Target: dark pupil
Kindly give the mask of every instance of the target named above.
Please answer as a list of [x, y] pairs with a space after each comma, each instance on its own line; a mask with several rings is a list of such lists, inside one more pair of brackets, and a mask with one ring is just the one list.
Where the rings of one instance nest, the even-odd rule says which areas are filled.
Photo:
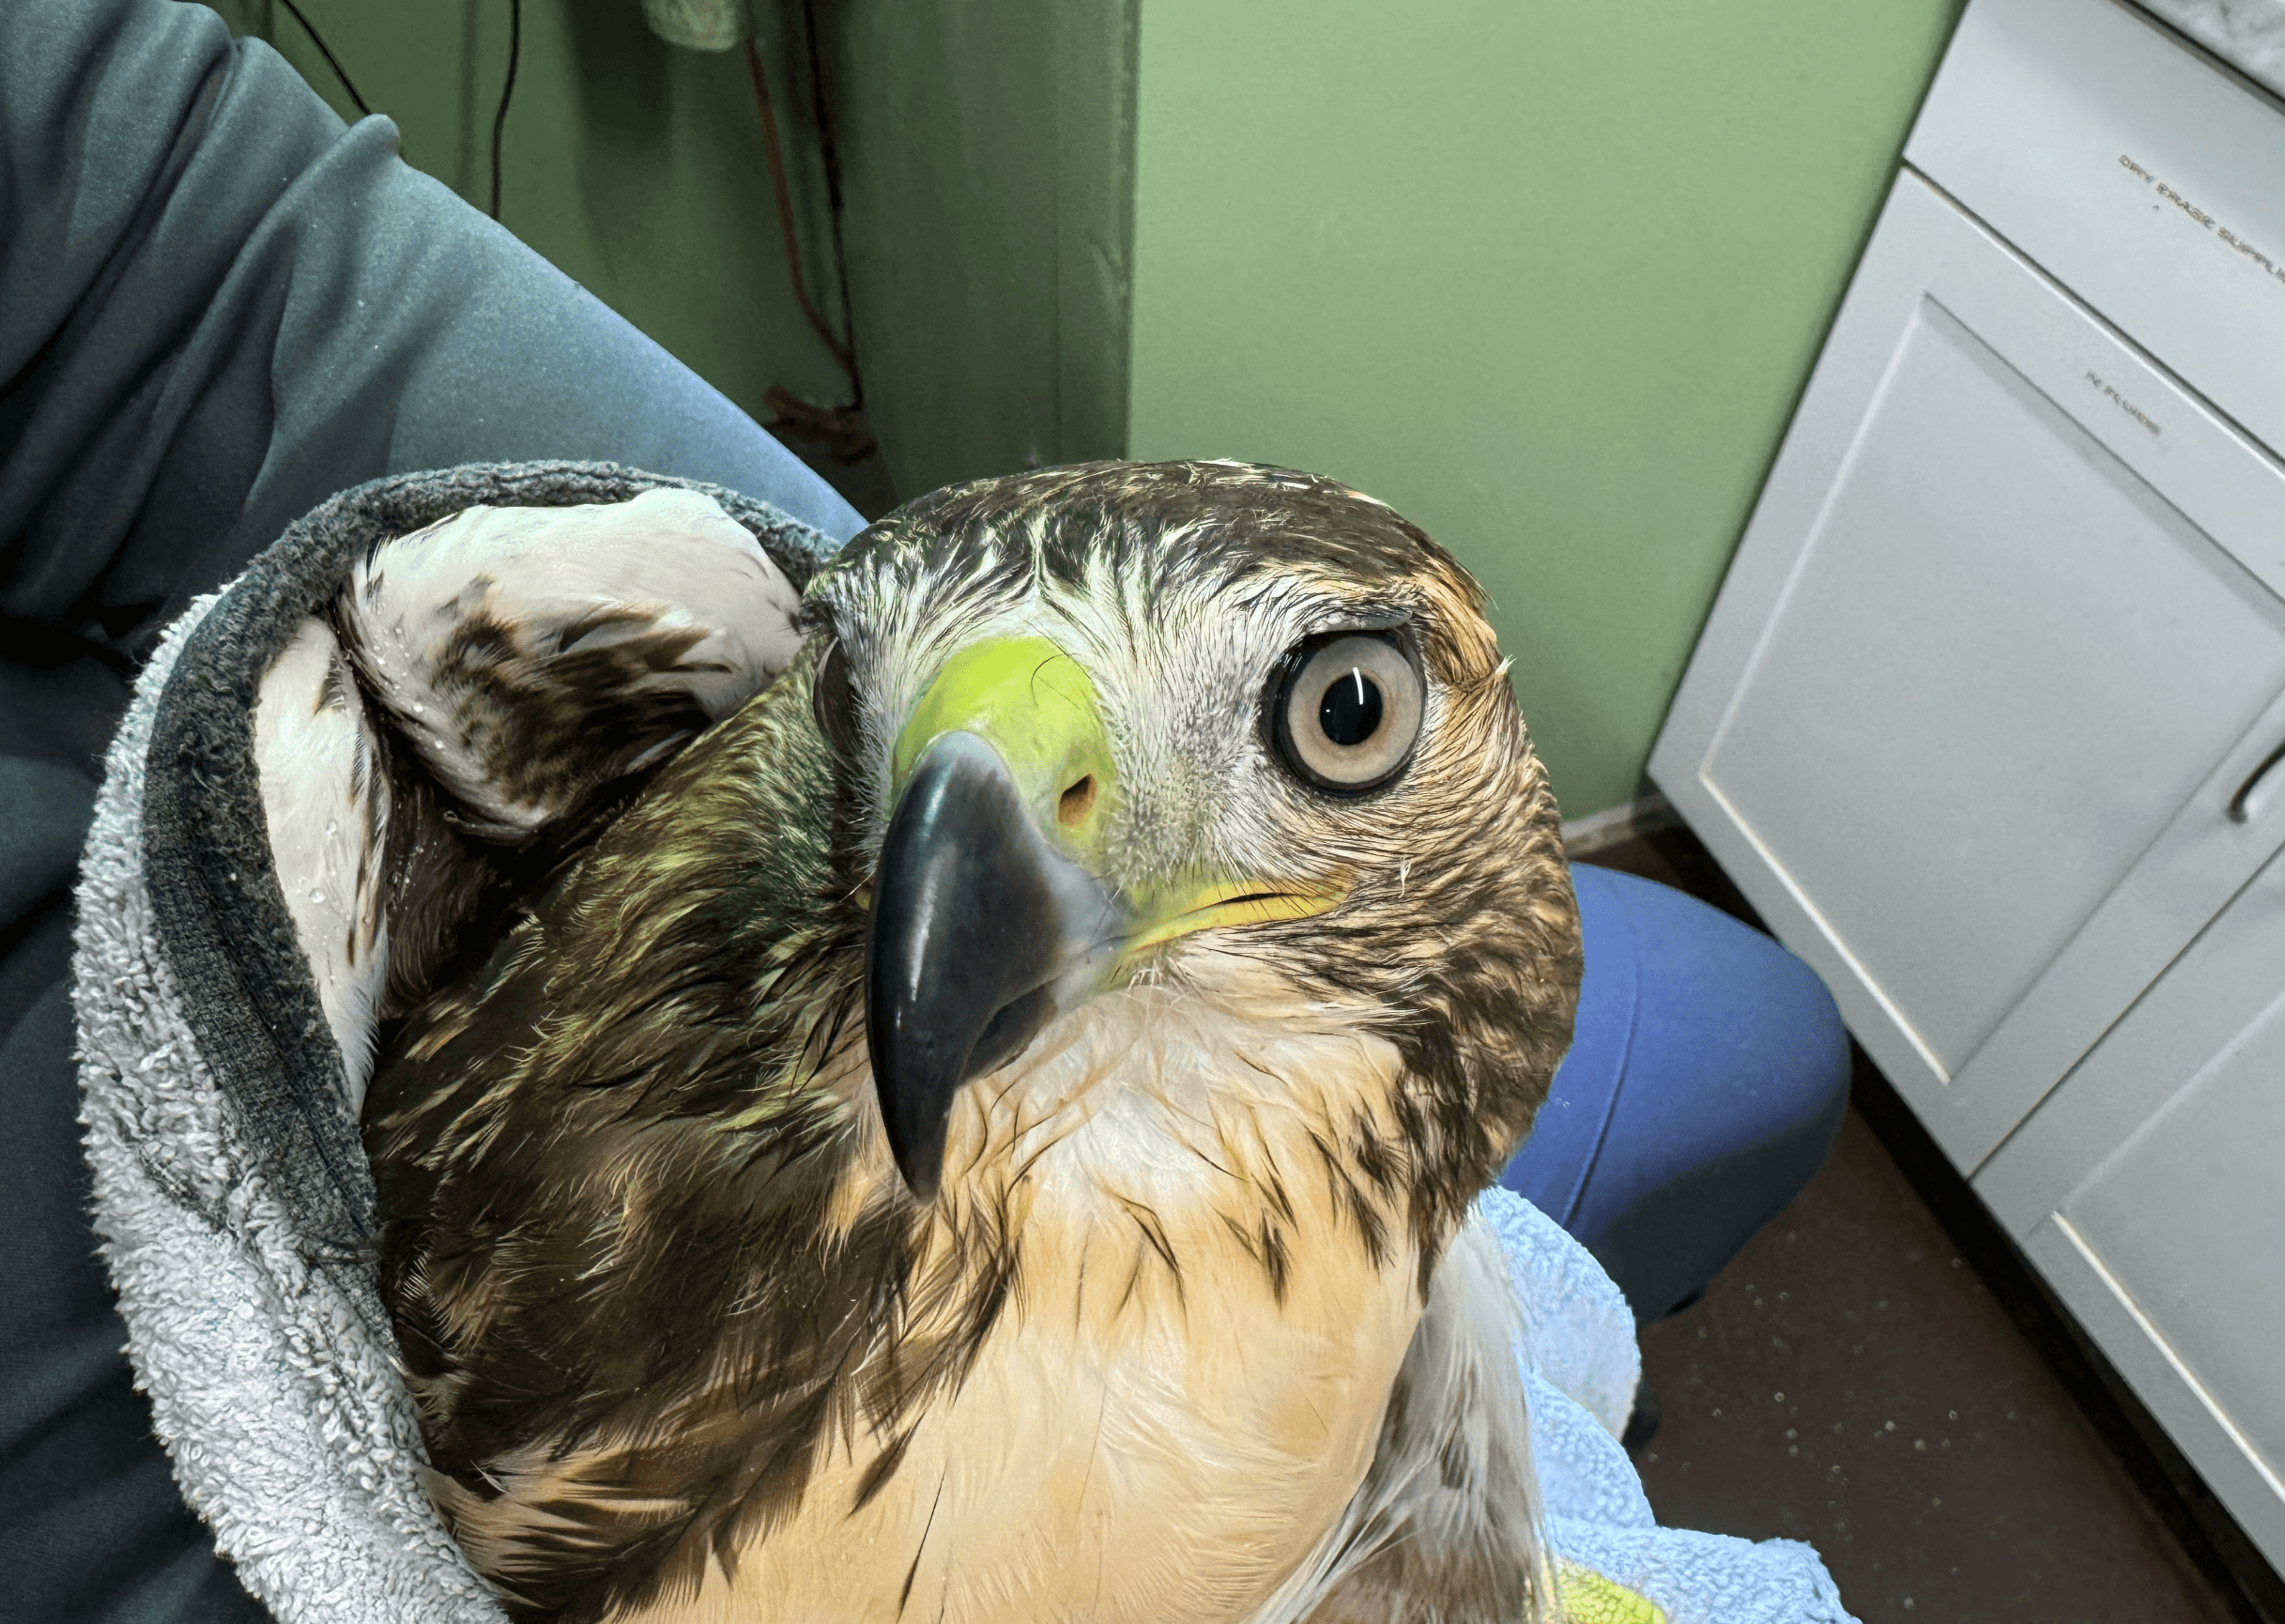
[[1336, 681], [1327, 692], [1320, 705], [1320, 726], [1326, 737], [1336, 745], [1352, 748], [1371, 738], [1380, 725], [1384, 705], [1379, 688], [1370, 680], [1354, 670]]

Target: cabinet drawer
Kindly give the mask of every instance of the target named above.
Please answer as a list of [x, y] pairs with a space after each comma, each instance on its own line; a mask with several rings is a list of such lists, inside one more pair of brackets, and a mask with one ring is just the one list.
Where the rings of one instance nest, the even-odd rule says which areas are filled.
[[1923, 179], [1908, 172], [1896, 184], [1663, 730], [1650, 771], [1785, 942], [1824, 973], [1857, 1034], [1963, 1169], [1976, 1166], [2285, 838], [2285, 782], [2230, 805], [2285, 732], [2285, 469]]
[[1965, 15], [1907, 146], [1906, 160], [2270, 448], [2285, 452], [2285, 126], [2275, 103], [2186, 49], [2147, 17], [2111, 0], [1978, 0]]

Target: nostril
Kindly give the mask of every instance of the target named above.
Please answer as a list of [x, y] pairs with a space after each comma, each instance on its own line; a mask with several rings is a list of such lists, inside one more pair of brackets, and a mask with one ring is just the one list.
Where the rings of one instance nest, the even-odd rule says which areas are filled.
[[1070, 785], [1059, 797], [1058, 820], [1066, 828], [1075, 828], [1086, 820], [1095, 803], [1096, 791], [1095, 778], [1090, 774]]

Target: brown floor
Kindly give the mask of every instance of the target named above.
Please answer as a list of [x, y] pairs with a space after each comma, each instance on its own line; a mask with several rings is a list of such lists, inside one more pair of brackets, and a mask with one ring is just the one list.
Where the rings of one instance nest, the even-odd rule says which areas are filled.
[[[2217, 1624], [2285, 1620], [2284, 1589], [2042, 1287], [1861, 1053], [1851, 1109], [1824, 1172], [1717, 1280], [1699, 1304], [1643, 1334], [1644, 1372], [1664, 1414], [1660, 1432], [1634, 1455], [1661, 1522], [1752, 1538], [1803, 1538], [1820, 1551], [1848, 1606], [1865, 1624], [1989, 1620], [2041, 1624], [2119, 1619]], [[1679, 831], [1589, 858], [1664, 880], [1751, 916], [1701, 847]]]

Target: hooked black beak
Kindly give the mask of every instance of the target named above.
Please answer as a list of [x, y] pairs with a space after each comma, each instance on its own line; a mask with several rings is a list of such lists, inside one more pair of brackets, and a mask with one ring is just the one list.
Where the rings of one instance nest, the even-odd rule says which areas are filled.
[[951, 1106], [960, 1086], [1014, 1060], [1054, 1018], [1093, 991], [1120, 944], [1123, 916], [1114, 897], [1085, 867], [1050, 845], [1000, 753], [974, 733], [955, 730], [933, 740], [916, 762], [891, 816], [876, 876], [867, 945], [866, 1021], [871, 1067], [888, 1141], [908, 1187], [921, 1201], [932, 1200], [939, 1186]]

